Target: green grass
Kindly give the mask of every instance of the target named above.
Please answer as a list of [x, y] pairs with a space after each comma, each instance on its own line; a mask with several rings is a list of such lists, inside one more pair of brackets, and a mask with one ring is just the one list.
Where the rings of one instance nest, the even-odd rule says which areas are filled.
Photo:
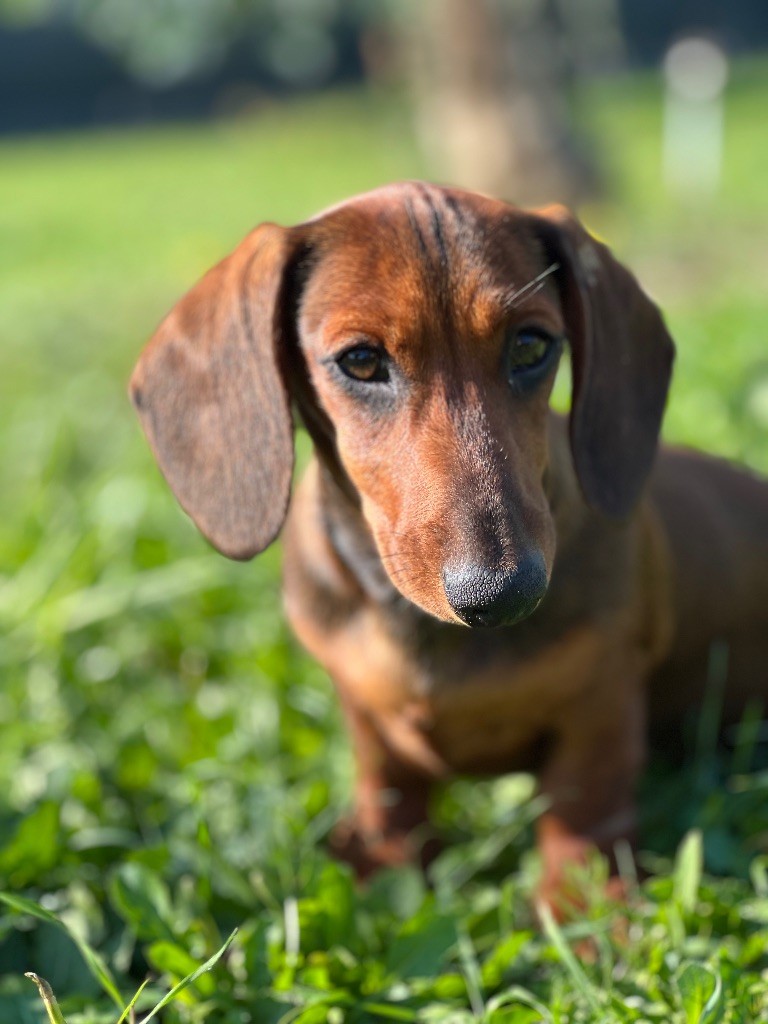
[[[384, 874], [363, 892], [323, 851], [323, 839], [349, 800], [352, 763], [329, 682], [288, 636], [278, 601], [278, 549], [247, 566], [230, 564], [209, 550], [175, 505], [154, 466], [125, 398], [125, 380], [144, 339], [179, 294], [261, 218], [293, 222], [344, 196], [390, 179], [424, 174], [402, 108], [389, 98], [344, 95], [264, 109], [238, 123], [7, 141], [0, 143], [0, 492], [5, 496], [0, 528], [0, 887], [12, 896], [0, 912], [0, 1020], [27, 1024], [47, 1019], [27, 970], [50, 981], [67, 1024], [113, 1024], [149, 971], [153, 979], [138, 999], [138, 1019], [240, 930], [222, 962], [187, 986], [159, 1015], [170, 1024], [286, 1021], [553, 1022], [750, 1022], [768, 1018], [768, 774], [755, 723], [745, 722], [732, 751], [714, 752], [705, 730], [691, 734], [686, 772], [653, 768], [643, 789], [644, 864], [657, 871], [619, 925], [600, 895], [600, 864], [583, 881], [592, 898], [584, 918], [562, 930], [536, 927], [531, 905], [536, 869], [529, 827], [539, 808], [527, 777], [455, 782], [436, 801], [435, 816], [451, 846], [438, 863], [432, 892], [415, 871]], [[615, 173], [612, 199], [583, 213], [642, 276], [667, 311], [681, 350], [666, 434], [768, 468], [768, 300], [764, 281], [768, 212], [768, 142], [764, 122], [766, 67], [740, 68], [729, 96], [724, 184], [716, 201], [682, 202], [665, 195], [659, 180], [659, 94], [651, 79], [632, 79], [588, 90], [581, 109]], [[570, 953], [588, 935], [594, 957], [583, 963]]]

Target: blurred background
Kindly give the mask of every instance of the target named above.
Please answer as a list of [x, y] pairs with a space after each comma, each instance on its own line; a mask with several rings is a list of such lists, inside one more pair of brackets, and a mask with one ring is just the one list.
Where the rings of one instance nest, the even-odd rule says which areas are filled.
[[[207, 548], [162, 483], [126, 398], [125, 381], [144, 341], [179, 295], [261, 219], [293, 223], [348, 195], [397, 178], [423, 177], [487, 191], [520, 203], [567, 201], [638, 275], [665, 311], [680, 349], [665, 436], [768, 469], [768, 5], [762, 0], [422, 0], [0, 0], [0, 559], [0, 887], [44, 897], [50, 910], [66, 907], [96, 944], [108, 945], [126, 971], [137, 954], [120, 930], [132, 913], [125, 865], [139, 864], [164, 885], [187, 887], [198, 902], [177, 928], [194, 954], [211, 921], [241, 920], [259, 899], [254, 865], [276, 891], [289, 890], [349, 795], [349, 758], [329, 684], [286, 634], [278, 600], [278, 548], [248, 566], [230, 564]], [[682, 794], [669, 784], [664, 803], [645, 801], [645, 840], [654, 850], [670, 850], [686, 828], [706, 818], [708, 865], [714, 870], [742, 874], [755, 848], [744, 839], [768, 828], [740, 799]], [[66, 992], [88, 993], [92, 980], [56, 930], [18, 931], [0, 916], [0, 1011], [19, 1011], [18, 973], [33, 964]], [[447, 830], [491, 833], [509, 802], [480, 788], [469, 802], [446, 796], [441, 812]]]

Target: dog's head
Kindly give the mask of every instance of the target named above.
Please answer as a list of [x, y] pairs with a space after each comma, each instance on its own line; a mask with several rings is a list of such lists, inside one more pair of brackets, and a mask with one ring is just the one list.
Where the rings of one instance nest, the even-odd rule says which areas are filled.
[[179, 302], [144, 351], [131, 381], [133, 399], [163, 472], [181, 503], [213, 545], [231, 558], [248, 559], [272, 543], [286, 515], [293, 464], [291, 401], [295, 397], [322, 454], [355, 492], [385, 568], [398, 591], [438, 618], [476, 625], [511, 623], [531, 612], [545, 592], [554, 556], [554, 526], [546, 494], [548, 400], [564, 340], [572, 352], [573, 392], [570, 431], [574, 467], [587, 503], [609, 517], [624, 518], [632, 511], [653, 461], [674, 351], [659, 312], [627, 271], [561, 207], [531, 213], [470, 193], [406, 182], [355, 198], [296, 228], [261, 225]]

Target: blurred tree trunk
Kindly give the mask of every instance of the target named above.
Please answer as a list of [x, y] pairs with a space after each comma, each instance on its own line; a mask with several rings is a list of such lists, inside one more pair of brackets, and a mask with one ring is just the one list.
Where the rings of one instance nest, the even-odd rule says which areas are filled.
[[[527, 204], [557, 200], [573, 203], [596, 193], [599, 180], [598, 163], [591, 149], [577, 138], [569, 119], [568, 92], [574, 69], [566, 35], [569, 20], [575, 20], [569, 0], [424, 0], [410, 8], [407, 23], [409, 71], [415, 100], [418, 133], [434, 174], [453, 183]], [[583, 44], [585, 19], [595, 22], [615, 0], [582, 0], [577, 18]]]

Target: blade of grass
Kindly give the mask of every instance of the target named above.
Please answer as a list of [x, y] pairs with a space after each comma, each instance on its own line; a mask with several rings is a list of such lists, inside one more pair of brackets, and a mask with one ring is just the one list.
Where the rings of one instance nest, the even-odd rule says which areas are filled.
[[458, 929], [458, 937], [457, 948], [467, 989], [468, 996], [472, 1012], [478, 1020], [483, 1018], [485, 1011], [485, 1002], [483, 998], [481, 974], [475, 951], [470, 938], [464, 927]]
[[361, 1011], [390, 1020], [405, 1022], [416, 1022], [418, 1018], [417, 1012], [413, 1010], [396, 1006], [367, 1001], [362, 1001], [359, 1007]]
[[768, 856], [762, 855], [755, 858], [750, 865], [750, 877], [754, 889], [758, 896], [764, 897], [768, 897]]
[[734, 748], [731, 765], [731, 774], [736, 775], [746, 774], [749, 770], [754, 758], [755, 751], [759, 742], [764, 718], [764, 710], [761, 702], [753, 701], [747, 704], [741, 719], [735, 731]]
[[12, 909], [22, 914], [28, 914], [47, 923], [55, 925], [65, 932], [77, 947], [90, 971], [114, 1002], [119, 1010], [123, 1010], [124, 1002], [106, 964], [100, 955], [94, 950], [75, 932], [68, 927], [66, 923], [54, 914], [46, 910], [30, 900], [8, 893], [0, 892], [0, 900]]
[[147, 570], [125, 580], [95, 583], [65, 596], [43, 609], [43, 614], [50, 615], [64, 632], [76, 632], [129, 610], [160, 604], [206, 588], [213, 588], [222, 583], [224, 572], [207, 558], [191, 557], [169, 565]]
[[211, 956], [206, 962], [184, 978], [168, 992], [143, 1020], [140, 1024], [147, 1024], [170, 1002], [182, 991], [218, 963], [233, 941], [239, 929], [235, 929], [216, 953]]
[[150, 979], [148, 977], [140, 986], [127, 1006], [126, 1006], [116, 1024], [122, 1024], [131, 1013], [138, 999], [143, 991], [149, 983]]
[[546, 1024], [552, 1024], [554, 1019], [552, 1014], [545, 1005], [535, 998], [533, 994], [520, 986], [513, 986], [488, 1000], [486, 1007], [486, 1013], [489, 1017], [498, 1010], [515, 1003], [522, 1004], [529, 1007], [538, 1013]]
[[729, 645], [722, 641], [715, 641], [710, 645], [706, 688], [701, 713], [699, 718], [696, 742], [695, 762], [702, 778], [702, 785], [710, 785], [711, 766], [716, 756], [719, 732], [721, 728], [724, 694], [729, 668]]
[[61, 634], [73, 633], [123, 614], [127, 611], [165, 603], [188, 594], [216, 588], [221, 585], [224, 578], [221, 568], [204, 558], [188, 558], [172, 565], [144, 571], [136, 576], [123, 580], [95, 583], [66, 595], [41, 603], [34, 619], [19, 623], [7, 632], [3, 649], [0, 653], [0, 665], [17, 659], [29, 660], [37, 649], [36, 642], [41, 632]]
[[550, 909], [546, 904], [538, 903], [537, 910], [546, 936], [552, 944], [571, 977], [575, 986], [589, 1004], [594, 1013], [600, 1018], [604, 1008], [590, 981], [567, 942]]
[[44, 979], [33, 972], [26, 972], [25, 977], [30, 978], [36, 985], [46, 1009], [50, 1024], [67, 1024], [56, 1000], [52, 990], [48, 982]]
[[679, 848], [676, 856], [673, 876], [674, 880], [674, 895], [683, 911], [690, 913], [694, 911], [701, 881], [703, 866], [703, 844], [702, 833], [698, 830], [691, 830], [684, 838]]

